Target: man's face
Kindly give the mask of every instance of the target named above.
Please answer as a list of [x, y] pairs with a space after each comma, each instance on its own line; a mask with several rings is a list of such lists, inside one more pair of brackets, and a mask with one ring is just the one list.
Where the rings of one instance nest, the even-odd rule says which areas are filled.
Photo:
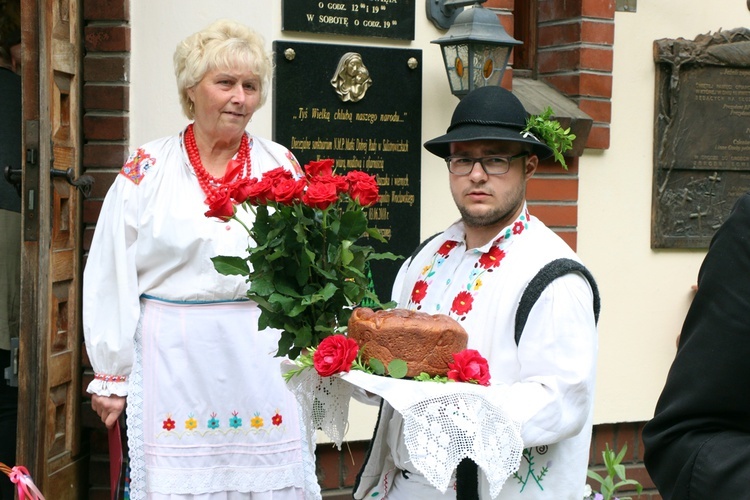
[[[508, 172], [500, 175], [488, 175], [477, 161], [468, 175], [461, 176], [450, 173], [450, 188], [455, 202], [464, 222], [467, 227], [483, 227], [496, 226], [498, 231], [514, 220], [519, 214], [524, 202], [526, 181], [533, 175], [537, 165], [537, 157], [532, 154], [511, 160]], [[522, 145], [518, 143], [490, 140], [476, 140], [478, 141], [458, 142], [450, 144], [451, 156], [460, 156], [474, 158], [494, 156], [510, 157], [524, 151]]]

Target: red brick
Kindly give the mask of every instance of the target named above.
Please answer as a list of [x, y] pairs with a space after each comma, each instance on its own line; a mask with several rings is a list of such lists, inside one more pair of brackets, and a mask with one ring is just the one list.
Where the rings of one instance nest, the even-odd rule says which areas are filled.
[[130, 11], [129, 0], [110, 1], [108, 0], [84, 0], [82, 7], [84, 19], [88, 21], [128, 21], [130, 18]]
[[610, 145], [610, 132], [609, 125], [595, 124], [592, 127], [587, 140], [586, 145], [587, 148], [598, 149], [608, 149]]
[[581, 16], [581, 1], [579, 0], [562, 2], [559, 0], [539, 0], [538, 5], [538, 18], [539, 22], [568, 19]]
[[96, 110], [119, 111], [129, 111], [129, 86], [126, 84], [114, 84], [99, 85], [85, 84], [83, 91], [83, 104], [87, 111]]
[[538, 44], [539, 48], [543, 48], [552, 46], [567, 45], [579, 42], [581, 41], [581, 21], [571, 21], [565, 23], [549, 25], [540, 25], [538, 31]]
[[574, 48], [562, 48], [551, 50], [547, 49], [538, 51], [537, 56], [537, 61], [538, 71], [544, 74], [573, 71], [579, 69], [580, 65], [580, 49]]
[[126, 26], [87, 26], [84, 31], [84, 45], [87, 51], [117, 52], [125, 52], [130, 51], [130, 27]]
[[83, 129], [85, 140], [120, 140], [128, 137], [128, 129], [129, 117], [121, 115], [116, 116], [106, 115], [99, 115], [86, 113], [83, 118]]
[[580, 74], [576, 73], [571, 74], [557, 75], [544, 75], [540, 74], [540, 78], [567, 96], [573, 98], [579, 96], [580, 88]]
[[341, 452], [332, 445], [322, 445], [317, 447], [316, 452], [317, 460], [317, 471], [318, 481], [322, 488], [327, 489], [336, 489], [341, 487]]
[[127, 144], [95, 143], [87, 143], [83, 149], [83, 164], [85, 168], [96, 167], [109, 167], [117, 171], [122, 167], [129, 154], [129, 149]]
[[346, 487], [350, 487], [354, 485], [356, 478], [364, 463], [369, 446], [369, 441], [358, 441], [345, 444], [349, 449], [349, 454], [342, 459], [342, 472], [343, 482], [342, 486]]
[[555, 230], [555, 233], [562, 238], [564, 242], [575, 252], [577, 248], [577, 231], [573, 230]]
[[556, 175], [556, 176], [563, 175], [575, 176], [578, 172], [578, 158], [576, 157], [565, 158], [567, 170], [562, 167], [560, 163], [556, 162], [552, 156], [546, 160], [540, 161], [535, 174], [535, 178], [541, 177], [547, 174]]
[[580, 49], [580, 68], [586, 70], [604, 71], [611, 72], [613, 68], [613, 52], [611, 47], [604, 48], [582, 47]]
[[588, 115], [596, 122], [611, 123], [611, 112], [612, 108], [610, 100], [598, 99], [587, 99], [583, 98], [579, 100], [579, 108]]
[[581, 41], [585, 43], [594, 44], [614, 45], [614, 22], [600, 21], [584, 20], [581, 24]]
[[556, 204], [544, 205], [536, 204], [530, 201], [529, 204], [529, 212], [544, 222], [547, 226], [554, 227], [577, 227], [577, 205], [564, 205]]
[[111, 55], [101, 56], [97, 54], [90, 54], [85, 56], [83, 65], [84, 71], [84, 80], [87, 82], [127, 82], [127, 78], [129, 66], [129, 58], [125, 55]]
[[[93, 237], [94, 227], [88, 227], [84, 229], [82, 242], [83, 252], [87, 252], [90, 250]], [[81, 264], [85, 266], [85, 261]]]
[[602, 97], [611, 98], [612, 94], [612, 74], [603, 74], [582, 72], [580, 75], [580, 88], [578, 94], [579, 96], [598, 97]]
[[615, 0], [582, 0], [581, 11], [581, 15], [588, 17], [610, 19], [614, 19], [615, 7]]
[[567, 178], [559, 179], [539, 177], [531, 179], [527, 186], [527, 199], [535, 201], [570, 201], [575, 202], [578, 198], [578, 178]]
[[94, 200], [87, 200], [89, 199], [83, 201], [83, 210], [82, 217], [84, 223], [95, 224], [98, 219], [100, 211], [101, 211], [102, 201]]
[[86, 171], [86, 174], [92, 176], [94, 180], [89, 198], [91, 200], [99, 200], [103, 199], [117, 175], [117, 172], [96, 170]]
[[488, 0], [481, 5], [486, 8], [500, 9], [512, 11], [514, 7], [514, 0]]

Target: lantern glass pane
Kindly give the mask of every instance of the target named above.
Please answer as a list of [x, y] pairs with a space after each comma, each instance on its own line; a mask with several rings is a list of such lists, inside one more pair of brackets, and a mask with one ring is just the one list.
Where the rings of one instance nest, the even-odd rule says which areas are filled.
[[456, 45], [442, 45], [443, 57], [451, 88], [453, 94], [460, 95], [467, 93], [469, 90], [469, 77], [470, 73], [469, 56], [469, 47], [466, 43]]
[[511, 49], [508, 47], [493, 45], [481, 44], [473, 44], [472, 48], [470, 76], [471, 80], [471, 89], [487, 86], [500, 86], [506, 63]]

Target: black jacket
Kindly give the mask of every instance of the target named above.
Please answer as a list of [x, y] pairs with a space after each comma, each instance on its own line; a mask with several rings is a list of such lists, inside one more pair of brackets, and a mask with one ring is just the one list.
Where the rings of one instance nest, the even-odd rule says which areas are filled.
[[729, 217], [713, 237], [709, 250], [699, 272], [698, 289], [684, 323], [677, 353], [655, 411], [654, 418], [644, 427], [645, 461], [647, 469], [665, 500], [694, 500], [748, 498], [750, 475], [750, 192], [738, 200]]

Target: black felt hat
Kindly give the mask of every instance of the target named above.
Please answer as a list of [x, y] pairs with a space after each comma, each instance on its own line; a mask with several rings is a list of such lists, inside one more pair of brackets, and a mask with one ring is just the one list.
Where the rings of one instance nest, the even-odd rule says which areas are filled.
[[499, 86], [487, 86], [478, 88], [467, 94], [459, 103], [453, 113], [450, 125], [445, 134], [426, 142], [424, 146], [428, 151], [442, 158], [450, 156], [450, 143], [478, 140], [497, 140], [529, 144], [533, 153], [542, 160], [552, 156], [553, 150], [529, 132], [523, 133], [528, 115], [522, 104], [513, 93]]

